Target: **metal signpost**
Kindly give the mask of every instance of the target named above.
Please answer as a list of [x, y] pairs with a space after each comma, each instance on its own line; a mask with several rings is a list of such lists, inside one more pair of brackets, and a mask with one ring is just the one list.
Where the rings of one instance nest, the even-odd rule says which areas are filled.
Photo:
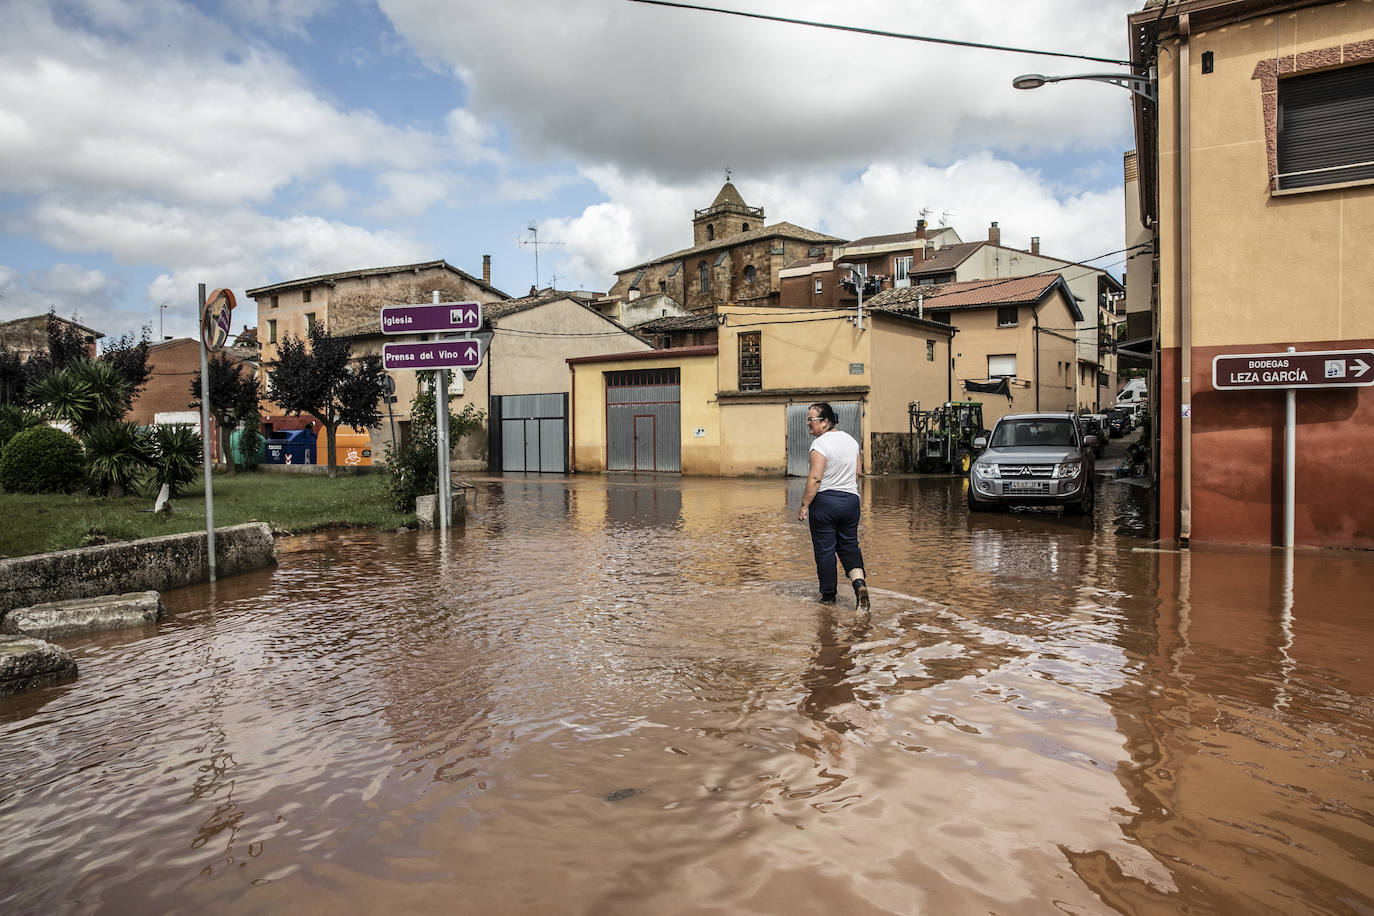
[[1294, 542], [1296, 437], [1296, 393], [1298, 389], [1339, 388], [1374, 386], [1374, 349], [1335, 351], [1299, 351], [1290, 346], [1286, 352], [1220, 355], [1213, 358], [1211, 383], [1217, 391], [1285, 390], [1285, 492], [1284, 547], [1291, 548]]
[[440, 530], [447, 530], [451, 524], [451, 494], [448, 395], [448, 370], [453, 368], [472, 370], [480, 365], [483, 353], [478, 341], [467, 338], [441, 340], [441, 333], [469, 333], [479, 329], [482, 323], [481, 304], [477, 302], [440, 302], [440, 292], [433, 291], [433, 303], [386, 307], [381, 310], [381, 329], [383, 334], [434, 333], [434, 340], [418, 343], [389, 343], [383, 345], [383, 367], [386, 371], [436, 369], [436, 415]]
[[201, 377], [201, 424], [207, 535], [207, 555], [209, 582], [216, 582], [216, 548], [214, 530], [210, 426], [210, 407], [207, 351], [219, 351], [227, 341], [232, 322], [231, 313], [236, 304], [232, 291], [218, 288], [207, 298], [204, 284], [198, 284], [199, 313], [201, 317], [201, 340], [200, 355]]

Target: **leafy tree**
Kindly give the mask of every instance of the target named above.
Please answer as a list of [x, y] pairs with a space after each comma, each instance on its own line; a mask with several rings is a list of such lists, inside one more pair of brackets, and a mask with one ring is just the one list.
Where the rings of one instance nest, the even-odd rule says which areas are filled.
[[269, 377], [269, 398], [291, 415], [309, 414], [320, 422], [326, 431], [328, 473], [331, 478], [337, 477], [336, 448], [336, 429], [343, 424], [360, 431], [380, 424], [379, 401], [383, 395], [381, 358], [371, 353], [353, 361], [350, 346], [346, 339], [333, 337], [322, 323], [317, 322], [308, 329], [308, 342], [288, 334], [281, 343], [277, 365]]
[[[215, 353], [208, 360], [208, 380], [210, 411], [219, 428], [220, 452], [230, 475], [235, 473], [235, 461], [230, 449], [231, 433], [237, 428], [251, 429], [256, 432], [260, 419], [260, 403], [257, 380], [251, 371], [245, 372], [244, 364], [221, 353]], [[200, 408], [201, 376], [197, 370], [192, 381], [190, 406]], [[256, 454], [258, 444], [254, 443], [253, 453]]]
[[123, 413], [127, 413], [131, 408], [133, 399], [143, 390], [152, 371], [148, 361], [150, 346], [149, 332], [145, 329], [141, 338], [136, 340], [132, 334], [124, 334], [105, 343], [99, 361], [111, 363], [128, 384]]
[[30, 373], [26, 364], [21, 360], [19, 351], [0, 344], [0, 404], [22, 407], [28, 403], [27, 390], [30, 383]]
[[[394, 506], [400, 511], [414, 511], [416, 496], [437, 493], [438, 479], [438, 442], [435, 407], [436, 395], [431, 372], [419, 373], [421, 385], [411, 403], [411, 426], [408, 442], [396, 453], [388, 443], [386, 447], [387, 461], [386, 486]], [[485, 421], [486, 413], [469, 402], [460, 414], [453, 414], [451, 406], [449, 413], [450, 442], [456, 442], [468, 433], [480, 428]], [[457, 396], [450, 394], [450, 402]]]
[[80, 330], [72, 325], [58, 320], [54, 310], [50, 309], [47, 319], [48, 352], [46, 369], [50, 371], [64, 368], [70, 365], [91, 358], [87, 343]]

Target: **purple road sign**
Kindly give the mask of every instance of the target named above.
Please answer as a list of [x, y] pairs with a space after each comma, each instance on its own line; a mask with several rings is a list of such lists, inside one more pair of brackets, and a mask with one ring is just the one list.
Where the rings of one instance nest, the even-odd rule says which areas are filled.
[[397, 306], [384, 307], [381, 311], [381, 328], [383, 334], [404, 334], [471, 331], [480, 329], [482, 321], [481, 304], [477, 302], [449, 302], [433, 304]]
[[389, 371], [445, 368], [474, 369], [481, 365], [481, 353], [478, 341], [466, 339], [416, 343], [388, 343], [383, 345], [383, 368]]

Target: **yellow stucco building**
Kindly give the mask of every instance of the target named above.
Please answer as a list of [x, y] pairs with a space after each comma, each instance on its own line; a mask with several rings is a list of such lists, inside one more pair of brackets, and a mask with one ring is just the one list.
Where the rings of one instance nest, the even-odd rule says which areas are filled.
[[[1368, 254], [1374, 239], [1374, 4], [1367, 0], [1339, 2], [1228, 0], [1151, 1], [1129, 18], [1132, 60], [1140, 74], [1157, 74], [1157, 102], [1135, 96], [1140, 210], [1156, 237], [1155, 285], [1158, 382], [1153, 398], [1158, 426], [1159, 524], [1163, 540], [1282, 543], [1285, 391], [1216, 389], [1211, 375], [1214, 358], [1234, 354], [1374, 348], [1374, 259]], [[1367, 457], [1374, 448], [1374, 392], [1365, 386], [1303, 390], [1297, 394], [1295, 543], [1302, 545], [1374, 547], [1374, 476]]]
[[898, 312], [866, 312], [860, 328], [856, 311], [833, 309], [809, 310], [724, 306], [719, 311], [718, 345], [567, 360], [573, 377], [573, 465], [577, 471], [633, 470], [721, 476], [803, 474], [809, 442], [803, 422], [807, 406], [820, 400], [835, 404], [843, 427], [860, 439], [867, 469], [879, 473], [901, 470], [909, 440], [908, 405], [917, 400], [929, 407], [947, 400], [951, 387], [948, 325]]

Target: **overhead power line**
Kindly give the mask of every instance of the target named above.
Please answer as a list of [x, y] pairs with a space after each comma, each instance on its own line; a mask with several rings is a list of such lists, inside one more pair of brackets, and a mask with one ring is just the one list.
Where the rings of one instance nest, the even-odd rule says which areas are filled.
[[929, 43], [1032, 55], [1074, 59], [1127, 66], [1132, 66], [1131, 61], [1071, 53], [1015, 47], [961, 40], [918, 35], [814, 21], [676, 2], [668, 0], [628, 0], [632, 2], [674, 8], [717, 13], [747, 18], [840, 31]]

